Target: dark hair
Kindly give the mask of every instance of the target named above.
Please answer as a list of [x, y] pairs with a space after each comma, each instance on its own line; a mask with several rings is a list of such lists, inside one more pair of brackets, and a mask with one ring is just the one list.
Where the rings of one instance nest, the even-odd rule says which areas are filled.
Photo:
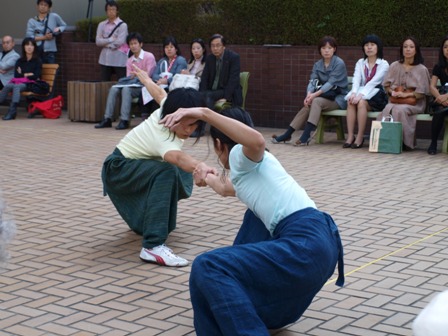
[[42, 2], [48, 3], [47, 4], [51, 9], [52, 5], [52, 0], [37, 0], [37, 5], [38, 5]]
[[190, 58], [189, 63], [191, 63], [195, 61], [195, 59], [192, 52], [191, 51], [193, 44], [196, 43], [200, 44], [203, 50], [203, 54], [202, 58], [201, 63], [204, 63], [206, 58], [206, 54], [207, 54], [205, 45], [204, 41], [200, 38], [197, 38], [193, 39], [190, 45]]
[[445, 70], [445, 72], [448, 72], [448, 61], [446, 57], [445, 58], [444, 53], [443, 51], [445, 42], [448, 41], [448, 35], [446, 36], [445, 36], [441, 44], [439, 51], [439, 56], [438, 63], [439, 67]]
[[38, 54], [37, 45], [35, 40], [34, 39], [34, 38], [27, 37], [22, 40], [22, 54], [21, 58], [22, 60], [26, 60], [26, 57], [25, 46], [31, 44], [34, 46], [34, 49], [32, 57], [34, 59], [39, 57]]
[[209, 42], [209, 46], [211, 46], [212, 41], [216, 39], [220, 39], [222, 44], [223, 44], [224, 47], [226, 45], [226, 41], [223, 35], [219, 34], [215, 34], [210, 38]]
[[105, 11], [107, 11], [107, 7], [116, 7], [117, 11], [119, 11], [119, 6], [117, 2], [113, 0], [107, 0], [105, 6]]
[[[180, 108], [200, 107], [204, 107], [206, 106], [203, 94], [196, 90], [191, 88], [179, 88], [169, 92], [166, 99], [161, 112], [161, 120], [167, 115], [171, 114], [175, 112]], [[197, 131], [201, 134], [205, 127], [205, 123], [199, 119], [198, 124]]]
[[400, 57], [399, 62], [402, 63], [404, 62], [403, 46], [405, 41], [410, 40], [414, 43], [415, 47], [416, 53], [414, 57], [413, 63], [410, 65], [414, 65], [423, 64], [424, 60], [424, 59], [421, 52], [420, 45], [416, 39], [412, 36], [405, 37], [402, 41], [400, 48]]
[[141, 34], [137, 32], [132, 32], [130, 33], [129, 33], [126, 39], [127, 44], [129, 44], [131, 40], [136, 40], [140, 43], [139, 44], [143, 43], [143, 38]]
[[181, 54], [181, 52], [179, 48], [178, 44], [176, 40], [173, 36], [168, 36], [164, 39], [162, 49], [163, 49], [163, 53], [164, 57], [168, 58], [167, 54], [166, 56], [165, 50], [164, 50], [167, 45], [171, 44], [175, 47], [176, 51], [176, 55], [180, 56]]
[[383, 59], [383, 44], [381, 40], [378, 36], [374, 34], [370, 34], [370, 35], [365, 36], [363, 40], [361, 45], [364, 55], [364, 59], [368, 58], [365, 52], [364, 47], [367, 43], [372, 43], [376, 44], [377, 48], [377, 58]]
[[[234, 119], [244, 124], [253, 128], [254, 126], [253, 122], [248, 112], [240, 107], [233, 107], [231, 108], [225, 109], [220, 112], [221, 115]], [[219, 139], [221, 143], [227, 145], [229, 152], [237, 143], [217, 128], [212, 125], [210, 129], [210, 134], [216, 145], [216, 139]]]
[[[318, 50], [320, 55], [321, 51], [320, 49], [326, 45], [328, 43], [329, 45], [337, 50], [337, 43], [335, 38], [331, 36], [325, 36], [319, 41], [318, 46]], [[335, 53], [336, 55], [336, 50]]]

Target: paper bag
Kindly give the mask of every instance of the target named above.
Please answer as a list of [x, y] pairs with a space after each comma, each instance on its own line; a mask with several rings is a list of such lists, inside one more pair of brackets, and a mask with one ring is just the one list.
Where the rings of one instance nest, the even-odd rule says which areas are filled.
[[369, 152], [390, 153], [397, 154], [401, 153], [402, 149], [403, 140], [402, 139], [402, 124], [399, 122], [394, 122], [391, 116], [391, 121], [385, 121], [385, 118], [381, 121], [372, 121], [369, 148]]

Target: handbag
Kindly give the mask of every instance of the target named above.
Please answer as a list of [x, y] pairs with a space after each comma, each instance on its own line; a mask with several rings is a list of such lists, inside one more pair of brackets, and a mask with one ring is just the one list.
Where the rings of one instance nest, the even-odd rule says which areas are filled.
[[62, 112], [63, 102], [63, 97], [60, 95], [56, 97], [42, 102], [35, 101], [31, 102], [28, 106], [28, 112], [30, 115], [34, 115], [39, 112], [46, 118], [52, 119], [56, 119], [60, 117]]
[[26, 90], [29, 91], [30, 91], [35, 94], [44, 95], [45, 95], [49, 94], [50, 90], [50, 85], [46, 82], [41, 80], [37, 80], [26, 84], [27, 86]]
[[374, 111], [381, 111], [384, 109], [388, 102], [388, 97], [382, 85], [381, 84], [376, 87], [376, 88], [380, 89], [379, 90], [373, 97], [368, 100], [367, 101], [369, 105], [372, 109]]
[[[403, 98], [395, 97], [394, 96], [390, 96], [389, 99], [390, 102], [394, 104], [401, 104], [416, 105], [417, 103], [417, 99], [415, 96]], [[415, 88], [404, 88], [403, 86], [399, 86], [394, 89], [395, 92], [402, 92], [407, 93], [416, 91], [415, 90]]]
[[[448, 107], [440, 104], [434, 101], [432, 102], [431, 103], [429, 113], [431, 115], [436, 114], [443, 113], [446, 111], [448, 111]], [[439, 87], [438, 92], [439, 90], [439, 94], [443, 95], [448, 93], [448, 83], [443, 86]]]
[[169, 87], [169, 91], [171, 91], [180, 88], [191, 88], [196, 90], [200, 89], [199, 88], [200, 79], [195, 76], [196, 75], [180, 74], [176, 74], [173, 78], [171, 83]]
[[388, 122], [384, 116], [381, 121], [372, 121], [369, 145], [369, 152], [386, 153], [390, 153], [397, 154], [401, 153], [403, 144], [402, 123], [393, 121], [393, 117], [390, 115], [387, 118], [391, 119]]
[[[335, 100], [335, 99], [341, 92], [340, 88], [336, 86], [333, 86], [331, 89], [326, 92], [320, 94], [322, 95], [318, 96], [320, 97], [331, 100]], [[312, 83], [314, 88], [314, 92], [318, 91], [323, 85], [324, 84], [320, 83], [319, 79], [314, 79], [310, 81]]]

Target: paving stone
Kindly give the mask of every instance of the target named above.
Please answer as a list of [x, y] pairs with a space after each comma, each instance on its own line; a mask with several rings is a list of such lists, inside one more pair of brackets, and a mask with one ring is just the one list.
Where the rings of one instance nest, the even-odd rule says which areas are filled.
[[[100, 175], [103, 160], [125, 134], [114, 129], [94, 130], [93, 124], [68, 121], [66, 113], [58, 120], [28, 119], [21, 109], [15, 121], [0, 123], [0, 137], [2, 141], [0, 167], [0, 188], [8, 206], [8, 214], [13, 215], [18, 228], [16, 237], [9, 247], [11, 259], [0, 267], [0, 335], [60, 335], [81, 336], [102, 335], [109, 336], [134, 335], [194, 336], [193, 317], [188, 287], [191, 265], [183, 268], [167, 268], [141, 262], [138, 257], [142, 238], [129, 230], [108, 198], [103, 196]], [[414, 318], [436, 293], [448, 288], [448, 174], [440, 175], [441, 169], [446, 169], [447, 154], [428, 156], [426, 152], [427, 140], [418, 139], [418, 149], [398, 155], [369, 154], [367, 147], [357, 151], [343, 150], [334, 133], [327, 133], [323, 145], [312, 144], [305, 148], [269, 144], [270, 135], [281, 130], [258, 128], [267, 139], [268, 146], [294, 178], [307, 190], [320, 209], [331, 214], [339, 226], [345, 250], [346, 286], [340, 289], [334, 285], [335, 274], [318, 294], [300, 320], [282, 329], [269, 332], [275, 336], [312, 335], [321, 336], [358, 335], [369, 336], [411, 335], [411, 325]], [[218, 196], [209, 188], [195, 188], [192, 197], [179, 203], [177, 229], [170, 234], [167, 243], [175, 252], [192, 262], [198, 255], [212, 249], [231, 245], [241, 223], [245, 208], [237, 199]], [[217, 162], [208, 139], [193, 145], [194, 139], [185, 141], [185, 151], [213, 165]], [[0, 115], [6, 111], [6, 106], [0, 106]]]

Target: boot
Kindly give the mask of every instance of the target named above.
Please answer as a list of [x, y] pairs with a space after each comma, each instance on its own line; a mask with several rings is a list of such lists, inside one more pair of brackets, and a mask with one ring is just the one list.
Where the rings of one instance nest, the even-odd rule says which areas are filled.
[[106, 118], [104, 119], [98, 124], [94, 126], [94, 127], [98, 129], [101, 128], [108, 128], [112, 127], [112, 122], [110, 118]]
[[114, 128], [117, 130], [123, 130], [129, 128], [129, 121], [127, 120], [120, 120], [120, 123]]
[[9, 109], [8, 108], [8, 113], [1, 119], [5, 120], [14, 120], [16, 117], [17, 111], [17, 107], [18, 103], [11, 103]]

